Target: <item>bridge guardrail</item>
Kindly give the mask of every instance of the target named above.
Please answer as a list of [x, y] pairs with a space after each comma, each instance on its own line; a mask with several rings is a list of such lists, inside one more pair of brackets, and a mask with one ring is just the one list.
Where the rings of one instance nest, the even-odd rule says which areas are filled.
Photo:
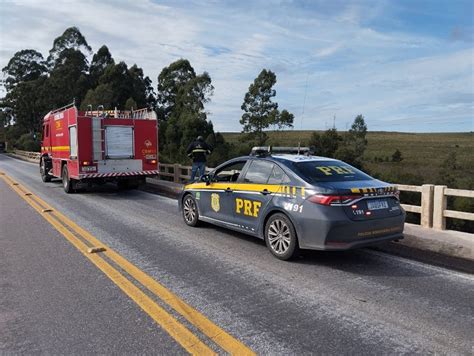
[[440, 230], [446, 230], [446, 218], [453, 218], [474, 221], [474, 213], [465, 212], [452, 210], [447, 210], [447, 197], [452, 196], [474, 198], [474, 191], [470, 190], [454, 189], [449, 188], [443, 185], [441, 186], [434, 186], [433, 224], [433, 228]]
[[15, 150], [14, 153], [15, 154], [21, 157], [26, 158], [31, 160], [35, 160], [39, 162], [40, 158], [40, 153], [38, 152], [32, 152], [19, 150]]
[[[453, 189], [440, 185], [425, 184], [421, 186], [411, 185], [395, 184], [400, 191], [404, 191], [421, 193], [421, 206], [415, 205], [401, 204], [404, 209], [409, 212], [420, 214], [420, 224], [422, 227], [442, 230], [446, 230], [446, 218], [451, 218], [474, 221], [474, 213], [451, 210], [447, 209], [447, 197], [452, 196], [474, 198], [474, 190]], [[184, 183], [190, 179], [192, 167], [178, 164], [160, 164], [160, 175], [159, 179], [164, 180], [172, 181], [176, 183]], [[33, 160], [39, 161], [40, 153], [17, 150], [13, 152], [19, 156]], [[210, 172], [213, 168], [206, 168], [206, 172]]]
[[[179, 164], [164, 164], [160, 163], [160, 177], [172, 178], [173, 182], [178, 183], [182, 183], [190, 180], [192, 167], [190, 166], [183, 166]], [[213, 168], [206, 167], [206, 173], [210, 172]], [[171, 180], [171, 179], [165, 179], [167, 180]]]

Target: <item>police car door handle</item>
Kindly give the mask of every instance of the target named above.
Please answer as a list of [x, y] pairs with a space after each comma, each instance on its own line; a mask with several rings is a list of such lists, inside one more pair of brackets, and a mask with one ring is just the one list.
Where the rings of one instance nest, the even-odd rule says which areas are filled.
[[268, 189], [263, 189], [260, 193], [264, 195], [270, 194], [270, 191], [266, 190]]
[[228, 186], [226, 190], [225, 188], [225, 192], [227, 193], [231, 193], [232, 191], [231, 187], [230, 189]]

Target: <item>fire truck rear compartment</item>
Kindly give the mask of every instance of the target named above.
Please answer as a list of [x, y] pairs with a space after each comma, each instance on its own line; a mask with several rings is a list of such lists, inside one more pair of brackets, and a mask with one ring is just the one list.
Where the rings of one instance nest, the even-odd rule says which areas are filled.
[[46, 181], [51, 177], [62, 178], [63, 167], [67, 164], [68, 172], [68, 178], [78, 187], [95, 183], [116, 182], [122, 187], [132, 188], [145, 181], [146, 176], [158, 175], [158, 150], [156, 113], [147, 109], [130, 112], [111, 111], [91, 112], [79, 112], [73, 105], [47, 113], [44, 119], [44, 138], [42, 144], [42, 154], [46, 167], [42, 167]]

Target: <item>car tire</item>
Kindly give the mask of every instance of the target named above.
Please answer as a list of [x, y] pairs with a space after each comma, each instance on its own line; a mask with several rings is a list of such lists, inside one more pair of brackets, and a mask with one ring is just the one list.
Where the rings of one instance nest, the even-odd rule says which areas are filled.
[[267, 247], [274, 256], [282, 260], [289, 260], [295, 257], [299, 252], [298, 240], [294, 226], [288, 217], [281, 213], [276, 213], [269, 218], [265, 226], [264, 236]]
[[46, 171], [46, 167], [44, 158], [41, 158], [40, 165], [40, 172], [41, 178], [43, 182], [49, 182], [51, 181], [51, 177]]
[[74, 192], [75, 188], [75, 184], [74, 180], [71, 180], [69, 176], [68, 171], [67, 165], [66, 163], [63, 167], [62, 172], [62, 179], [64, 191], [69, 194]]
[[189, 226], [195, 227], [199, 225], [199, 214], [196, 201], [195, 200], [192, 196], [192, 195], [189, 194], [184, 197], [182, 205], [182, 212], [183, 218], [185, 223]]

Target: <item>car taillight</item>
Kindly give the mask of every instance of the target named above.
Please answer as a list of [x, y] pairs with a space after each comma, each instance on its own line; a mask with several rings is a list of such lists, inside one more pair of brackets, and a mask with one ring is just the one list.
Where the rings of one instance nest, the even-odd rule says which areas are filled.
[[316, 194], [309, 197], [308, 200], [313, 203], [330, 206], [331, 205], [342, 205], [350, 204], [351, 202], [356, 200], [362, 197], [363, 196], [355, 195], [322, 195]]

